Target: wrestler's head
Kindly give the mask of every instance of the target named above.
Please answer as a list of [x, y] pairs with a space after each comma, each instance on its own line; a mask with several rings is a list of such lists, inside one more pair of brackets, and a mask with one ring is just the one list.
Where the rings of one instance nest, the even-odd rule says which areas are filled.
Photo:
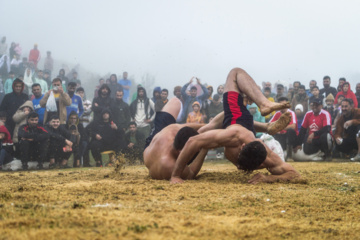
[[190, 127], [182, 127], [178, 132], [175, 137], [173, 145], [174, 148], [179, 151], [183, 149], [184, 146], [190, 137], [200, 134], [197, 131]]
[[254, 141], [245, 145], [240, 152], [238, 158], [238, 168], [247, 172], [251, 172], [256, 169], [265, 161], [267, 154], [266, 148], [264, 146], [260, 141]]

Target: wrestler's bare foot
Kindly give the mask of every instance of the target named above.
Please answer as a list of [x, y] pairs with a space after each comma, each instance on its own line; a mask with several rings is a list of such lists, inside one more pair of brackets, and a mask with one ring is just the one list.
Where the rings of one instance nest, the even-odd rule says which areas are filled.
[[282, 114], [278, 120], [274, 122], [270, 123], [269, 124], [267, 131], [268, 134], [273, 135], [284, 129], [289, 124], [291, 120], [291, 116], [290, 112], [285, 112], [287, 113]]
[[260, 107], [260, 111], [262, 116], [266, 116], [272, 112], [275, 111], [287, 108], [290, 108], [290, 103], [288, 102], [282, 103], [278, 103], [270, 102], [272, 103], [269, 106], [265, 107]]

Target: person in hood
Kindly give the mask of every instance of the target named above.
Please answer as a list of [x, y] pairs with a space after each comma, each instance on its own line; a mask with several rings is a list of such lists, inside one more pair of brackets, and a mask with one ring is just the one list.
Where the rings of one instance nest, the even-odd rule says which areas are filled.
[[342, 90], [341, 91], [337, 93], [334, 103], [337, 104], [338, 102], [338, 97], [341, 95], [345, 96], [343, 98], [352, 99], [354, 108], [358, 108], [358, 102], [356, 96], [352, 90], [351, 91], [350, 83], [348, 82], [344, 82], [341, 87]]
[[30, 49], [29, 58], [29, 62], [32, 62], [34, 65], [36, 69], [37, 67], [37, 65], [40, 60], [41, 56], [39, 51], [38, 49], [38, 45], [36, 44], [34, 44], [34, 47], [31, 51]]
[[13, 142], [12, 142], [10, 133], [4, 125], [0, 125], [0, 170], [2, 170], [2, 166], [7, 163], [11, 162], [13, 158], [12, 156], [13, 148]]
[[153, 97], [151, 99], [155, 104], [157, 100], [161, 99], [161, 87], [157, 86], [159, 87], [155, 87], [153, 91]]
[[116, 74], [111, 74], [110, 77], [110, 82], [109, 86], [112, 91], [110, 93], [110, 97], [113, 99], [115, 99], [116, 95], [116, 91], [121, 90], [123, 90], [123, 87], [118, 83], [117, 76]]
[[66, 77], [65, 72], [65, 70], [64, 69], [60, 69], [59, 72], [59, 76], [58, 74], [57, 78], [60, 78], [63, 84], [66, 86], [69, 81], [70, 80]]
[[39, 125], [39, 116], [36, 112], [32, 112], [27, 115], [26, 123], [19, 127], [18, 135], [18, 139], [17, 139], [20, 152], [23, 168], [25, 171], [28, 167], [29, 160], [38, 161], [38, 169], [43, 169], [43, 162], [46, 161], [47, 151], [48, 153], [49, 136], [48, 131], [43, 128], [43, 127]]
[[25, 103], [25, 101], [29, 100], [29, 98], [27, 94], [23, 93], [24, 88], [24, 84], [23, 81], [17, 78], [18, 79], [15, 79], [12, 86], [13, 90], [13, 92], [5, 95], [5, 96], [0, 106], [0, 111], [5, 111], [8, 117], [7, 126], [8, 129], [11, 134], [14, 132], [15, 124], [15, 123], [12, 118], [15, 113], [21, 105]]
[[12, 118], [16, 125], [15, 126], [12, 139], [15, 144], [15, 146], [18, 142], [18, 135], [19, 127], [27, 123], [27, 118], [30, 113], [34, 111], [33, 105], [32, 101], [28, 100], [23, 105], [22, 104], [13, 116]]
[[149, 136], [150, 134], [151, 128], [150, 124], [152, 123], [155, 118], [155, 114], [151, 115], [151, 110], [155, 112], [155, 106], [153, 101], [147, 97], [145, 89], [143, 87], [139, 87], [137, 93], [137, 98], [131, 103], [130, 108], [130, 112], [132, 120], [136, 122], [139, 131], [143, 133], [145, 137]]
[[[261, 114], [258, 110], [258, 106], [254, 103], [253, 103], [249, 105], [247, 105], [247, 108], [252, 116], [253, 116], [253, 120], [259, 122], [265, 123], [265, 117], [261, 116]], [[264, 133], [260, 132], [256, 132], [256, 136], [257, 138], [262, 137], [260, 136]]]
[[110, 109], [112, 108], [114, 104], [114, 100], [110, 97], [111, 91], [108, 85], [104, 84], [99, 88], [98, 93], [98, 97], [94, 98], [93, 100], [91, 109], [93, 110], [94, 114], [94, 121], [99, 121], [103, 118], [102, 117], [101, 113], [106, 109]]
[[81, 97], [75, 94], [75, 92], [77, 84], [74, 82], [69, 82], [67, 88], [67, 90], [68, 94], [71, 99], [71, 105], [66, 107], [67, 113], [67, 120], [69, 117], [70, 113], [74, 111], [74, 112], [78, 113], [78, 116], [81, 117], [84, 111], [82, 99]]
[[113, 121], [111, 115], [111, 111], [108, 109], [104, 109], [101, 114], [101, 119], [91, 124], [91, 128], [92, 140], [90, 144], [90, 149], [93, 156], [95, 160], [97, 167], [102, 167], [102, 161], [101, 152], [110, 150], [114, 151], [118, 153], [120, 151], [124, 149], [124, 133], [123, 129], [119, 128]]

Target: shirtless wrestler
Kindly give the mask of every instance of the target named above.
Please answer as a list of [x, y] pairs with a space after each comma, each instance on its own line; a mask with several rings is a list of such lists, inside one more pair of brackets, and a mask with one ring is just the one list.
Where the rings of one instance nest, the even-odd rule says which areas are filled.
[[[274, 153], [260, 140], [255, 138], [254, 129], [259, 130], [267, 125], [254, 125], [251, 114], [246, 108], [246, 100], [254, 101], [259, 107], [263, 116], [275, 110], [289, 107], [289, 103], [274, 103], [267, 100], [258, 88], [252, 78], [243, 70], [239, 68], [236, 68], [231, 70], [227, 78], [223, 96], [224, 110], [224, 114], [220, 114], [214, 119], [214, 123], [210, 124], [199, 130], [200, 134], [192, 137], [187, 141], [176, 162], [171, 178], [171, 183], [182, 183], [183, 179], [180, 174], [188, 161], [201, 149], [210, 149], [220, 147], [225, 147], [225, 157], [240, 169], [250, 172], [256, 169], [266, 168], [272, 175], [267, 176], [259, 173], [253, 176], [248, 182], [254, 184], [261, 182], [274, 182], [280, 180], [287, 181], [301, 176], [290, 164], [282, 161], [278, 155]], [[212, 128], [216, 128], [220, 121], [223, 120], [221, 129], [212, 130], [203, 132]], [[282, 119], [283, 123], [289, 120]]]

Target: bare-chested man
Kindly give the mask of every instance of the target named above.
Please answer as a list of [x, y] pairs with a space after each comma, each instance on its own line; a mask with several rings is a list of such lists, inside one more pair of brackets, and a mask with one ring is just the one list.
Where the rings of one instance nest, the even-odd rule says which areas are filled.
[[[288, 108], [290, 103], [273, 103], [267, 100], [256, 85], [252, 78], [243, 70], [239, 68], [236, 68], [231, 70], [227, 78], [223, 96], [224, 110], [224, 114], [220, 114], [216, 117], [214, 122], [199, 130], [201, 134], [192, 137], [187, 141], [176, 162], [171, 178], [171, 183], [182, 183], [183, 181], [181, 174], [186, 163], [201, 149], [210, 149], [220, 147], [225, 147], [225, 156], [229, 160], [239, 169], [247, 171], [252, 171], [256, 169], [266, 168], [273, 175], [267, 176], [259, 173], [249, 180], [249, 183], [255, 184], [259, 182], [273, 182], [279, 180], [290, 180], [301, 175], [289, 164], [280, 160], [282, 159], [263, 144], [261, 140], [255, 138], [254, 131], [254, 125], [256, 130], [260, 131], [264, 125], [257, 126], [253, 124], [252, 117], [246, 107], [246, 100], [252, 100], [259, 106], [261, 114], [264, 116], [276, 109]], [[219, 123], [223, 120], [221, 129], [206, 131], [212, 128], [218, 128]]]

